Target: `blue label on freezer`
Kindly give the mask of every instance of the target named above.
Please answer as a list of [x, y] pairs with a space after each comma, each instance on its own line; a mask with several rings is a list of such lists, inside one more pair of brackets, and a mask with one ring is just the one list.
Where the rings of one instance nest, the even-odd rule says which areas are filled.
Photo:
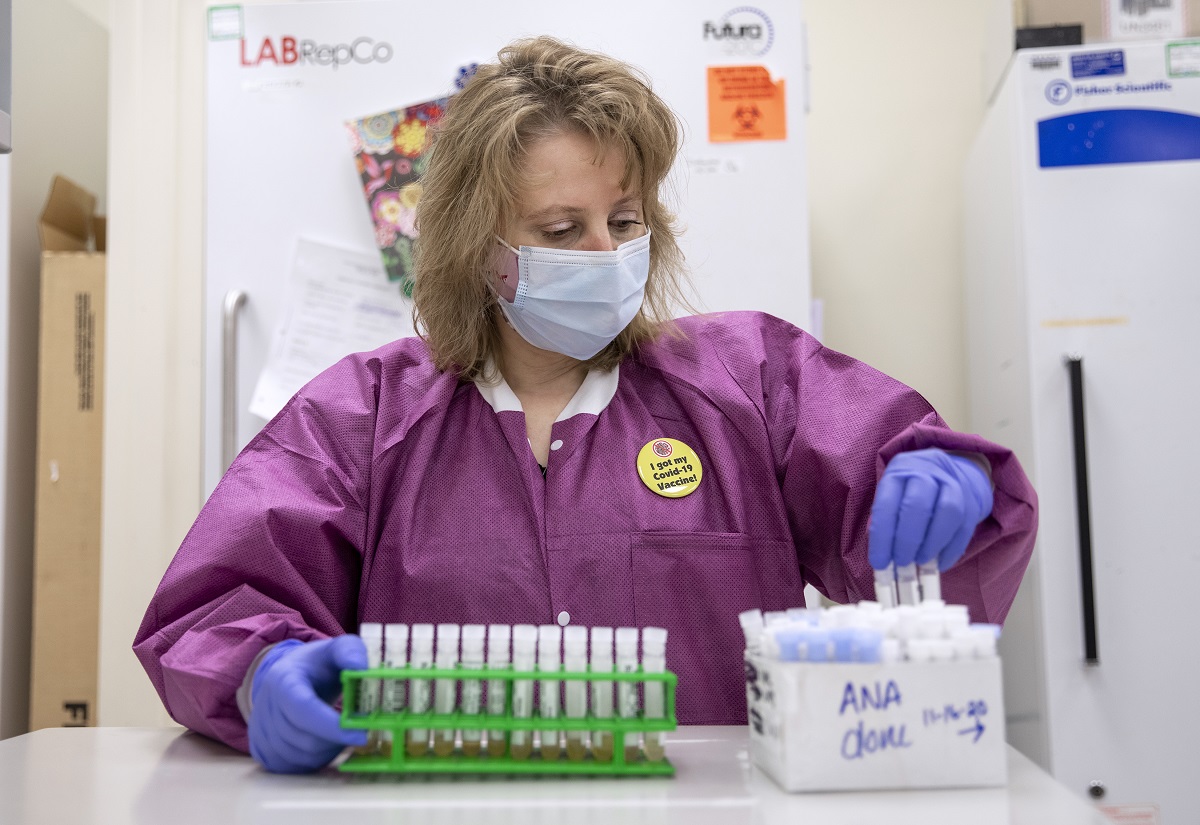
[[1071, 70], [1073, 78], [1079, 78], [1106, 75], [1125, 75], [1125, 58], [1123, 50], [1110, 50], [1112, 51], [1093, 52], [1071, 55]]
[[1200, 116], [1177, 112], [1145, 109], [1113, 109], [1079, 112], [1043, 120], [1038, 122], [1039, 165], [1044, 168], [1052, 167], [1194, 160], [1200, 160]]

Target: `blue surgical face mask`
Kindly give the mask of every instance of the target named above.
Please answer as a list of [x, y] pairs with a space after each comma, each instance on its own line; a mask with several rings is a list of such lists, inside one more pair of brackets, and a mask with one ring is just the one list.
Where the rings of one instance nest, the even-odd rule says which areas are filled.
[[582, 360], [590, 359], [615, 339], [636, 316], [641, 307], [648, 277], [650, 231], [642, 236], [622, 244], [612, 251], [582, 251], [523, 246], [518, 251], [498, 237], [505, 250], [500, 252], [499, 284], [493, 282], [501, 309], [514, 329], [531, 345]]

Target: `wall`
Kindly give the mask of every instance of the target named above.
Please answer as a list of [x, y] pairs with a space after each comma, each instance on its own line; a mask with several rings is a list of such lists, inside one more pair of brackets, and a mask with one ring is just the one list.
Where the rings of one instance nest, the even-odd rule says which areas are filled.
[[966, 425], [964, 333], [962, 317], [961, 185], [962, 163], [985, 111], [985, 53], [995, 54], [997, 35], [1011, 42], [1010, 5], [957, 0], [805, 0], [812, 71], [809, 128], [813, 293], [824, 302], [824, 342], [866, 362], [919, 390], [952, 425]]
[[11, 247], [8, 261], [7, 304], [4, 308], [7, 334], [0, 342], [7, 372], [4, 387], [4, 419], [3, 540], [3, 592], [0, 598], [0, 738], [23, 733], [27, 722], [33, 528], [33, 485], [36, 420], [36, 386], [40, 251], [36, 226], [53, 174], [62, 172], [98, 195], [103, 206], [107, 190], [108, 34], [95, 18], [67, 0], [13, 0], [13, 153], [11, 157]]
[[204, 4], [201, 0], [113, 0], [109, 8], [112, 35], [110, 153], [109, 261], [105, 449], [101, 592], [99, 719], [101, 725], [147, 725], [170, 721], [130, 646], [158, 581], [200, 507], [202, 173]]

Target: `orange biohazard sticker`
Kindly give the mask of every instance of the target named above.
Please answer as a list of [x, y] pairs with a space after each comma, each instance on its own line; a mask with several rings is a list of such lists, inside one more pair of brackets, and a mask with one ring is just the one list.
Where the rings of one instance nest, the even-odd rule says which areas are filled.
[[785, 79], [773, 81], [767, 68], [760, 65], [743, 65], [739, 66], [709, 66], [708, 71], [709, 142], [730, 142], [786, 139]]

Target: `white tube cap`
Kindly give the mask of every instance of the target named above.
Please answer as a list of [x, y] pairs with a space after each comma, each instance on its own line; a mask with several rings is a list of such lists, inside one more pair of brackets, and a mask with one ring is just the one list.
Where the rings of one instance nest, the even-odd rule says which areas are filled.
[[642, 634], [643, 656], [660, 656], [664, 655], [667, 638], [668, 633], [666, 629], [655, 627], [648, 627], [643, 629]]

